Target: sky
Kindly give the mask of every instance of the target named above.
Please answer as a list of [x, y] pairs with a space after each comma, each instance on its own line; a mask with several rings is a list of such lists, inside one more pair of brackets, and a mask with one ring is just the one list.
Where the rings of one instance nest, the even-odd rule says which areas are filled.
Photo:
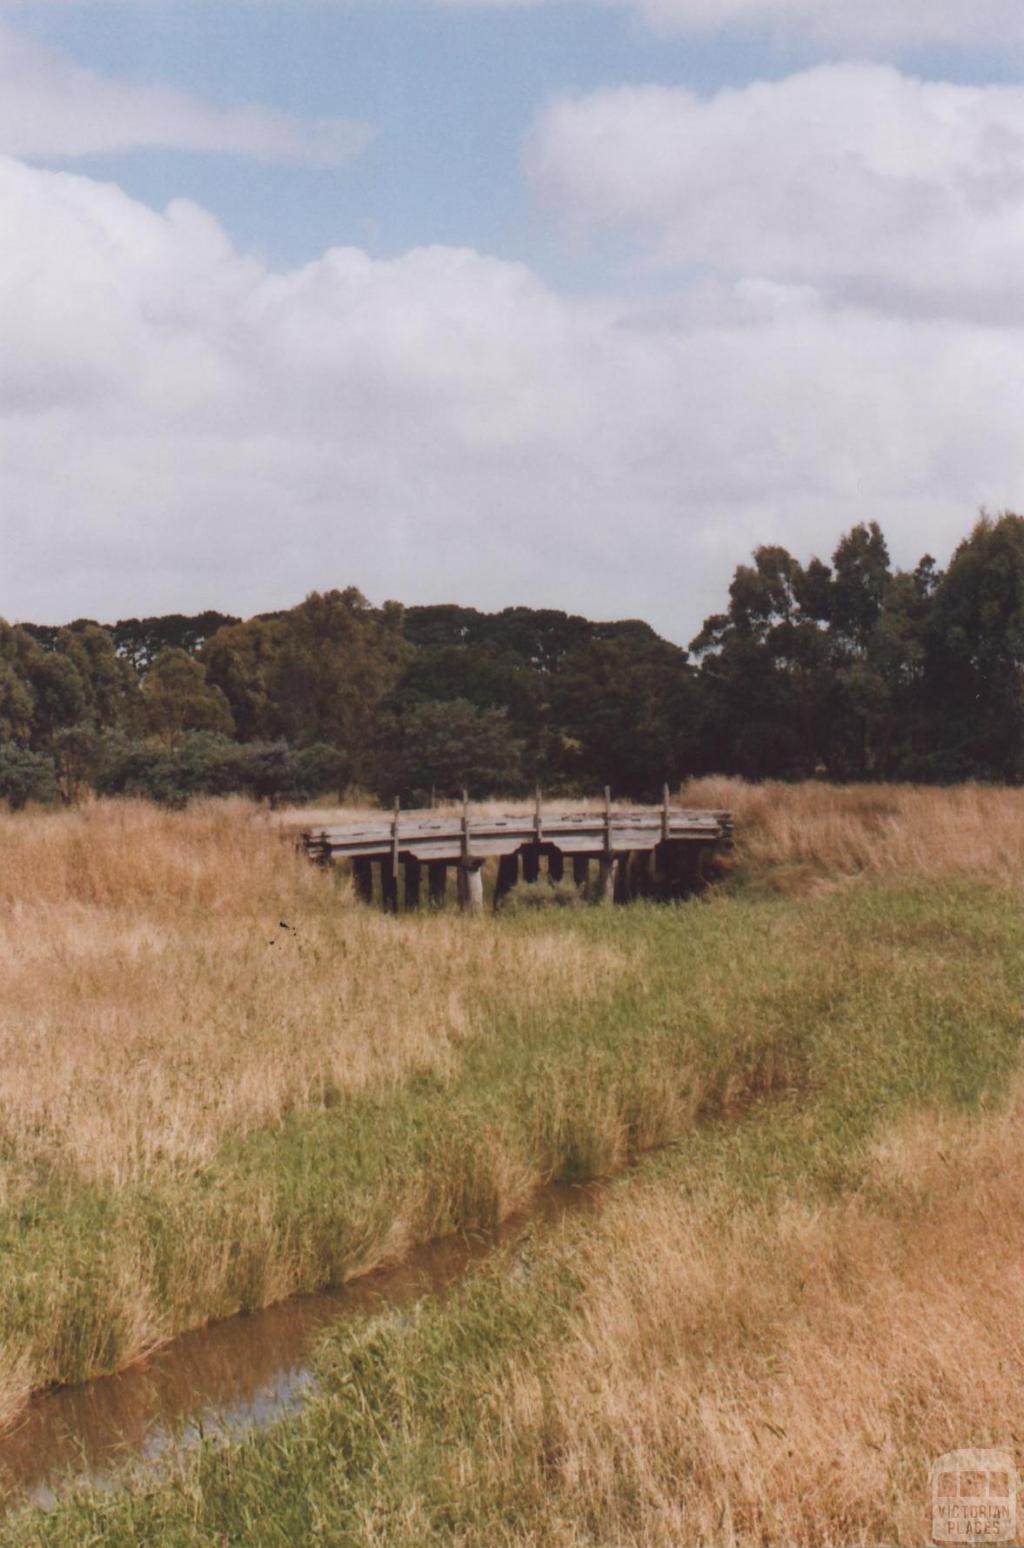
[[310, 590], [356, 585], [372, 600], [556, 607], [601, 618], [641, 617], [682, 644], [726, 601], [729, 576], [759, 542], [826, 557], [854, 522], [879, 520], [898, 564], [947, 555], [982, 510], [1024, 509], [1024, 4], [1013, 0], [0, 0], [0, 616], [50, 622], [217, 608], [243, 615], [293, 604]]

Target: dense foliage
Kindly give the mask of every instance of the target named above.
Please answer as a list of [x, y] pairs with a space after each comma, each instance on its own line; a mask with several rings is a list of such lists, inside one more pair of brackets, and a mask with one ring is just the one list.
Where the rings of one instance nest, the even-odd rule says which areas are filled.
[[543, 787], [550, 792], [593, 791], [609, 783], [619, 795], [652, 798], [664, 782], [708, 771], [763, 777], [948, 781], [970, 778], [1020, 783], [1024, 775], [1024, 518], [1010, 514], [980, 520], [942, 572], [928, 555], [911, 572], [894, 569], [879, 525], [860, 524], [842, 538], [830, 560], [801, 562], [781, 546], [761, 546], [732, 579], [727, 610], [708, 619], [687, 652], [635, 620], [599, 624], [554, 610], [510, 608], [494, 615], [455, 605], [372, 608], [356, 589], [313, 594], [293, 609], [242, 621], [216, 612], [63, 627], [0, 624], [0, 795], [14, 808], [32, 800], [73, 799], [83, 789], [142, 793], [175, 803], [195, 794], [243, 791], [271, 799], [299, 799], [357, 786], [389, 799], [420, 802], [469, 788], [476, 797]]

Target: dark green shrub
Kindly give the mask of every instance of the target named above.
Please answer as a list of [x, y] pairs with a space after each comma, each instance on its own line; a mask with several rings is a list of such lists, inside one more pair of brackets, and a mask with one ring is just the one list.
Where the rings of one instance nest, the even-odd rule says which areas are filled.
[[29, 802], [49, 804], [56, 800], [58, 794], [55, 767], [52, 758], [31, 751], [8, 741], [0, 744], [0, 800], [5, 801], [11, 810], [20, 810]]

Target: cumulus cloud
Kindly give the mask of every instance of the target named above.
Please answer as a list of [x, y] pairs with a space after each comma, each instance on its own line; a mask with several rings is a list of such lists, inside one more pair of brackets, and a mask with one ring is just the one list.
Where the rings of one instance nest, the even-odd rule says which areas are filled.
[[973, 88], [911, 79], [888, 67], [851, 64], [824, 66], [772, 83], [758, 83], [703, 99], [684, 89], [626, 88], [555, 101], [539, 116], [526, 151], [527, 167], [539, 190], [569, 218], [582, 224], [631, 228], [661, 265], [705, 266], [720, 274], [815, 286], [832, 297], [852, 299], [904, 313], [959, 312], [1003, 322], [1024, 312], [1024, 87]]
[[49, 160], [156, 147], [239, 155], [270, 162], [292, 162], [324, 166], [340, 166], [360, 153], [373, 137], [371, 126], [358, 121], [334, 118], [308, 122], [260, 105], [224, 107], [165, 85], [112, 80], [82, 66], [0, 24], [0, 151], [23, 158]]
[[0, 159], [0, 518], [3, 612], [47, 619], [209, 605], [249, 611], [290, 602], [312, 587], [355, 582], [374, 596], [563, 606], [599, 614], [644, 616], [682, 640], [721, 599], [730, 569], [752, 543], [776, 538], [807, 550], [863, 517], [881, 518], [907, 561], [952, 542], [983, 501], [997, 507], [1024, 499], [1020, 328], [990, 329], [965, 319], [908, 320], [860, 306], [825, 304], [817, 290], [763, 279], [708, 278], [650, 306], [560, 298], [526, 268], [458, 248], [424, 248], [387, 262], [344, 248], [281, 274], [239, 254], [210, 215], [183, 200], [156, 214], [112, 186]]

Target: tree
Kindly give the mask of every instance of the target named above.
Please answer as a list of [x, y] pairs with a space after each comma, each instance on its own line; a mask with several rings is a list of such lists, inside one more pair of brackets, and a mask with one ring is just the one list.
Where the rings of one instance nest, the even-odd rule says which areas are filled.
[[55, 799], [57, 792], [53, 760], [12, 742], [0, 742], [0, 797], [11, 810], [20, 810], [30, 802], [49, 804]]
[[832, 640], [852, 654], [865, 655], [880, 617], [891, 576], [887, 544], [878, 523], [857, 525], [840, 540], [833, 556], [833, 573], [829, 613]]
[[245, 622], [222, 627], [204, 644], [199, 654], [208, 682], [221, 690], [227, 700], [238, 736], [245, 741], [277, 737], [281, 729], [278, 706], [273, 695], [271, 678], [288, 632], [287, 614], [273, 619], [254, 618]]
[[220, 689], [208, 683], [202, 665], [181, 649], [165, 647], [156, 658], [143, 683], [141, 690], [147, 726], [168, 751], [173, 751], [186, 731], [210, 731], [229, 735], [234, 728], [228, 704]]
[[402, 723], [399, 765], [400, 793], [408, 797], [427, 797], [431, 791], [440, 796], [457, 796], [464, 788], [479, 799], [498, 792], [513, 792], [522, 784], [522, 745], [511, 732], [506, 711], [500, 708], [480, 708], [465, 700], [422, 702], [411, 709]]
[[813, 775], [821, 747], [822, 713], [829, 682], [827, 640], [821, 621], [830, 611], [831, 571], [816, 558], [805, 569], [783, 547], [772, 545], [755, 549], [752, 565], [739, 565], [730, 587], [729, 612], [709, 618], [690, 648], [700, 661], [699, 693], [700, 701], [699, 737], [703, 767], [755, 778]]
[[696, 711], [693, 676], [684, 651], [655, 636], [652, 640], [624, 637], [592, 640], [566, 657], [551, 684], [553, 715], [563, 740], [562, 771], [573, 783], [591, 788], [609, 785], [622, 796], [651, 798], [660, 794], [664, 781], [674, 782], [694, 767]]
[[222, 628], [240, 622], [237, 618], [211, 610], [196, 615], [171, 614], [140, 619], [120, 620], [110, 631], [117, 654], [125, 660], [140, 677], [146, 674], [162, 651], [169, 648], [179, 649], [196, 656], [205, 643]]
[[94, 730], [134, 729], [140, 721], [139, 681], [130, 664], [117, 654], [110, 631], [88, 620], [80, 620], [57, 633], [53, 648], [55, 656], [69, 662], [78, 674], [83, 694], [83, 711], [79, 718]]
[[284, 635], [267, 668], [267, 691], [275, 707], [276, 731], [293, 745], [301, 747], [320, 742], [333, 746], [347, 756], [347, 781], [372, 781], [375, 774], [381, 705], [396, 685], [411, 652], [402, 635], [402, 610], [394, 603], [374, 611], [355, 587], [342, 591], [314, 593], [283, 618]]
[[34, 698], [25, 675], [25, 657], [38, 649], [29, 637], [0, 618], [0, 742], [25, 742], [31, 734]]
[[995, 520], [984, 515], [954, 553], [948, 569], [935, 586], [927, 632], [923, 690], [934, 769], [942, 778], [971, 776], [1018, 782], [1024, 779], [1024, 518], [1007, 512]]

